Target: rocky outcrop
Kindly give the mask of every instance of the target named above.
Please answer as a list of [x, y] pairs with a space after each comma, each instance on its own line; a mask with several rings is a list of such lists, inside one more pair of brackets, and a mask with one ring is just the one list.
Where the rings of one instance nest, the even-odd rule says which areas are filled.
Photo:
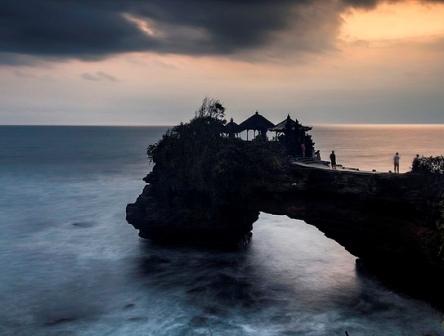
[[[195, 119], [189, 124], [181, 125], [165, 136], [161, 142], [152, 148], [150, 154], [155, 164], [153, 170], [145, 179], [147, 184], [136, 202], [127, 206], [127, 221], [137, 229], [141, 237], [170, 242], [202, 243], [228, 245], [247, 242], [260, 211], [301, 219], [316, 227], [356, 256], [369, 268], [381, 273], [401, 276], [401, 282], [439, 289], [444, 300], [444, 293], [440, 288], [444, 280], [444, 174], [382, 174], [323, 169], [289, 163], [277, 143], [256, 141], [248, 142], [219, 136], [217, 121], [210, 119]], [[209, 127], [215, 128], [212, 132], [207, 131]]]
[[395, 283], [396, 289], [404, 285], [409, 292], [421, 290], [420, 294], [440, 304], [444, 299], [444, 292], [441, 288], [444, 278], [444, 179], [442, 175], [399, 174], [371, 174], [308, 168], [299, 166], [288, 166], [287, 174], [278, 182], [262, 185], [262, 189], [256, 189], [241, 202], [237, 196], [227, 198], [223, 204], [211, 205], [207, 196], [188, 191], [186, 195], [187, 207], [179, 209], [172, 203], [159, 202], [152, 185], [148, 184], [135, 203], [127, 206], [127, 221], [140, 231], [140, 236], [162, 241], [230, 245], [247, 242], [260, 211], [301, 219], [314, 226], [346, 248], [352, 254], [360, 258], [361, 264], [384, 279]]
[[166, 241], [179, 241], [196, 243], [231, 244], [248, 239], [251, 233], [253, 223], [257, 220], [259, 212], [256, 203], [251, 201], [256, 194], [283, 185], [288, 181], [285, 156], [279, 144], [275, 142], [269, 142], [260, 137], [256, 140], [248, 142], [235, 138], [221, 136], [222, 125], [219, 119], [201, 117], [193, 119], [190, 123], [177, 126], [171, 132], [167, 133], [159, 143], [149, 148], [149, 154], [155, 164], [152, 171], [145, 179], [147, 185], [135, 203], [127, 206], [127, 220], [137, 229], [142, 237]]
[[186, 200], [188, 207], [178, 208], [174, 206], [173, 195], [169, 203], [159, 203], [154, 187], [148, 184], [135, 203], [127, 206], [127, 220], [139, 230], [142, 237], [166, 240], [182, 240], [186, 241], [231, 243], [249, 236], [260, 211], [302, 219], [308, 223], [317, 227], [329, 237], [341, 244], [351, 253], [369, 262], [386, 263], [434, 269], [444, 271], [444, 179], [442, 175], [396, 174], [376, 174], [327, 170], [294, 165], [289, 167], [285, 178], [276, 183], [264, 184], [262, 190], [256, 188], [240, 202], [231, 203], [229, 194], [222, 204], [212, 204], [206, 195], [201, 195], [197, 192], [187, 191]]

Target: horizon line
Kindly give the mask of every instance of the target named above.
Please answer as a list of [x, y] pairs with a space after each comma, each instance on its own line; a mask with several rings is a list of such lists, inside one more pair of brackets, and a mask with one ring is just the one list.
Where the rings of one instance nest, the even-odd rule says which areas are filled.
[[[139, 125], [133, 124], [0, 124], [0, 127], [18, 127], [16, 126], [25, 127], [174, 127], [180, 124], [180, 123], [176, 124], [137, 124]], [[386, 122], [382, 123], [375, 122], [367, 123], [341, 123], [335, 122], [333, 123], [306, 123], [307, 125], [318, 126], [322, 127], [325, 126], [444, 126], [444, 122], [417, 123], [401, 123], [397, 122], [389, 123]]]

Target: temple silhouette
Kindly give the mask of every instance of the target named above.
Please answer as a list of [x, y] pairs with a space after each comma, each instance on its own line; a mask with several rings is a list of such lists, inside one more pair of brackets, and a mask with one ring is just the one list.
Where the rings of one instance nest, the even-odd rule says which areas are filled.
[[[312, 158], [315, 155], [313, 137], [308, 133], [312, 128], [301, 124], [298, 120], [294, 120], [288, 115], [286, 119], [275, 125], [257, 111], [254, 114], [239, 124], [233, 121], [233, 117], [225, 126], [224, 133], [231, 137], [240, 137], [241, 133], [245, 132], [245, 139], [248, 141], [256, 139], [261, 139], [267, 141], [277, 141], [283, 144], [286, 149], [288, 154], [292, 156]], [[270, 139], [268, 136], [268, 132], [273, 134]], [[253, 136], [249, 135], [252, 130]]]

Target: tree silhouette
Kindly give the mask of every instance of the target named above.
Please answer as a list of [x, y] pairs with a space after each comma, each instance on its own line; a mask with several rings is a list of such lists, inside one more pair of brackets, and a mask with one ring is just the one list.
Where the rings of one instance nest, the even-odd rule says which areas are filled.
[[213, 119], [223, 120], [225, 116], [225, 108], [219, 100], [213, 98], [205, 97], [202, 102], [202, 103], [200, 107], [196, 112], [196, 118], [215, 118]]

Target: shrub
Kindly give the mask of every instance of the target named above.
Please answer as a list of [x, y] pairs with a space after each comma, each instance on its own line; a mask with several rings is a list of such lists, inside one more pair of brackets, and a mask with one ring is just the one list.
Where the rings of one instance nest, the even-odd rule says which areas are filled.
[[431, 174], [444, 174], [444, 156], [437, 156], [433, 157], [433, 156], [428, 157], [420, 156], [422, 157], [417, 156], [413, 161], [412, 166], [412, 173]]

